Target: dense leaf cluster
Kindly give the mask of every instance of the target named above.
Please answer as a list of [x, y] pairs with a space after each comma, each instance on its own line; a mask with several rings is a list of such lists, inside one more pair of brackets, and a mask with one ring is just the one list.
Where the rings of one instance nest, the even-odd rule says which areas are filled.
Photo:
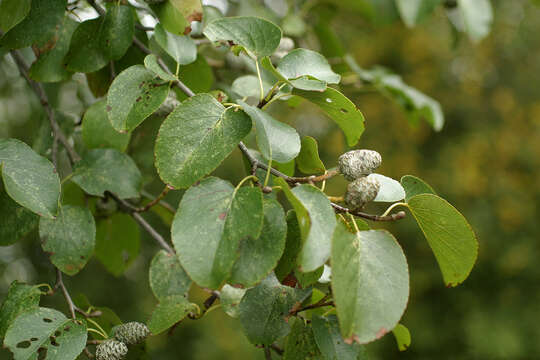
[[[477, 258], [477, 241], [465, 218], [423, 181], [407, 174], [400, 182], [369, 170], [366, 178], [378, 185], [369, 199], [349, 208], [339, 204], [344, 198], [327, 196], [324, 181], [341, 174], [320, 161], [317, 142], [267, 112], [274, 101], [308, 101], [319, 107], [343, 132], [349, 146], [356, 146], [364, 130], [364, 115], [339, 89], [342, 76], [333, 70], [325, 56], [310, 49], [285, 49], [281, 27], [260, 17], [224, 17], [216, 8], [202, 6], [199, 0], [151, 2], [141, 10], [126, 1], [107, 2], [105, 8], [93, 1], [87, 1], [100, 16], [79, 22], [72, 16], [74, 3], [63, 0], [2, 0], [0, 7], [1, 47], [9, 52], [45, 107], [52, 136], [48, 152], [38, 152], [17, 139], [0, 139], [1, 201], [0, 245], [11, 245], [38, 225], [42, 248], [58, 271], [56, 285], [46, 293], [41, 287], [14, 282], [0, 310], [0, 336], [17, 359], [76, 359], [88, 345], [105, 344], [120, 321], [111, 310], [73, 301], [62, 281], [62, 274], [76, 275], [94, 254], [112, 274], [121, 275], [137, 255], [139, 247], [139, 224], [163, 249], [157, 252], [149, 267], [149, 284], [158, 302], [147, 326], [154, 336], [171, 328], [187, 317], [201, 319], [219, 298], [225, 313], [240, 320], [247, 338], [256, 345], [282, 353], [285, 358], [356, 359], [365, 357], [363, 345], [378, 339], [392, 330], [401, 349], [411, 343], [408, 331], [400, 322], [409, 297], [408, 263], [398, 241], [386, 230], [374, 230], [363, 220], [390, 221], [403, 218], [404, 212], [391, 214], [397, 205], [410, 209], [437, 260], [446, 286], [456, 286], [466, 279]], [[423, 118], [436, 130], [441, 130], [444, 120], [439, 103], [404, 83], [399, 76], [382, 69], [363, 70], [350, 56], [336, 54], [358, 77], [401, 104], [413, 120]], [[64, 131], [41, 83], [69, 80], [74, 73], [83, 73], [96, 101], [85, 111], [79, 134]], [[153, 148], [154, 166], [165, 189], [157, 198], [143, 201], [145, 175], [126, 151], [146, 121], [160, 120], [158, 135], [147, 140]], [[199, 51], [201, 43], [220, 53], [231, 52], [253, 72], [213, 91], [205, 83], [210, 66]], [[484, 37], [490, 19], [474, 17], [488, 1], [459, 1], [463, 24], [473, 39]], [[246, 161], [248, 175], [236, 185], [211, 174], [239, 147]], [[438, 1], [395, 1], [406, 24], [415, 24], [437, 5]], [[160, 208], [170, 210], [171, 244], [151, 227], [139, 213]], [[39, 307], [39, 297], [61, 289], [69, 307], [71, 319], [54, 309]], [[65, 202], [67, 184], [77, 185], [89, 201], [75, 206]], [[362, 204], [369, 201], [392, 203], [384, 215], [363, 214]], [[208, 290], [211, 297], [201, 306], [189, 301], [188, 290], [195, 285]], [[177, 209], [161, 202], [168, 191], [185, 190]], [[19, 50], [31, 45], [36, 59], [29, 68]], [[143, 14], [153, 14], [159, 22], [149, 29], [141, 24]], [[245, 146], [253, 132], [257, 150]], [[60, 155], [69, 161], [67, 170], [59, 168]], [[368, 190], [357, 186], [360, 197]], [[296, 168], [306, 176], [294, 177]], [[284, 353], [275, 343], [284, 343]]]

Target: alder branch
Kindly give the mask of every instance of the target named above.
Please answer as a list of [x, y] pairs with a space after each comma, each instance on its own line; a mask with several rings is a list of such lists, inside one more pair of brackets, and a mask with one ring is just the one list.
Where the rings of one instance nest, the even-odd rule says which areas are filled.
[[264, 349], [265, 359], [267, 360], [271, 360], [272, 358], [271, 352], [271, 348], [267, 346], [264, 346], [263, 351]]
[[[171, 205], [167, 202], [163, 200], [161, 200], [157, 203], [165, 209], [173, 214], [177, 213], [176, 212], [176, 209]], [[141, 191], [141, 195], [149, 199], [154, 199], [155, 197], [149, 193], [143, 190]]]
[[57, 268], [56, 269], [56, 283], [55, 288], [60, 288], [65, 299], [68, 305], [71, 316], [74, 319], [76, 319], [75, 312], [76, 307], [68, 291], [63, 282], [62, 272]]
[[159, 203], [169, 192], [171, 189], [170, 187], [166, 185], [160, 194], [151, 201], [144, 206], [143, 207], [135, 208], [136, 213], [137, 212], [145, 212], [147, 211], [155, 205]]
[[330, 302], [320, 302], [313, 304], [309, 305], [296, 309], [293, 308], [289, 313], [291, 315], [295, 315], [300, 312], [312, 309], [329, 306], [334, 306], [334, 302], [332, 301], [328, 301]]
[[404, 211], [400, 211], [394, 214], [389, 215], [385, 216], [375, 215], [353, 210], [347, 208], [334, 203], [331, 203], [332, 206], [337, 213], [348, 213], [355, 216], [367, 219], [373, 221], [383, 222], [394, 221], [402, 219], [406, 217], [406, 213]]

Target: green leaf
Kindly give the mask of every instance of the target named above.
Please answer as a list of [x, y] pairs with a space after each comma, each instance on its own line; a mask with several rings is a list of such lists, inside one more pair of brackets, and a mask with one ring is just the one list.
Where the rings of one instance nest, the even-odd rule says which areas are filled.
[[27, 285], [14, 280], [10, 286], [7, 295], [0, 308], [0, 339], [4, 338], [5, 334], [9, 327], [18, 316], [24, 312], [31, 311], [38, 307], [40, 299], [41, 293], [40, 289], [36, 286]]
[[318, 146], [317, 141], [313, 138], [309, 136], [304, 136], [301, 141], [301, 150], [296, 160], [297, 165], [300, 171], [306, 174], [312, 174], [323, 173], [327, 170], [324, 165], [319, 156], [318, 150]]
[[304, 318], [291, 318], [292, 325], [291, 332], [285, 342], [283, 358], [285, 360], [299, 360], [320, 359], [321, 354], [314, 339], [312, 328], [304, 323]]
[[83, 118], [82, 127], [82, 137], [86, 147], [90, 149], [99, 148], [112, 148], [122, 152], [126, 150], [130, 140], [130, 133], [119, 133], [113, 128], [111, 122], [109, 121], [106, 109], [107, 104], [105, 99], [102, 99], [90, 106], [86, 111]]
[[193, 186], [186, 191], [173, 221], [172, 228], [172, 240], [182, 266], [192, 279], [200, 286], [216, 289], [228, 278], [238, 254], [239, 245], [242, 239], [249, 237], [257, 238], [261, 231], [263, 220], [263, 207], [262, 194], [259, 188], [243, 187], [236, 189], [229, 183], [221, 179], [210, 177]]
[[56, 310], [47, 308], [38, 308], [17, 317], [6, 333], [4, 344], [14, 355], [14, 360], [19, 360], [36, 359], [41, 358], [51, 360], [60, 360], [75, 359], [83, 350], [86, 346], [87, 336], [87, 329], [85, 324], [79, 320], [74, 320], [68, 319], [60, 312]]
[[[296, 78], [290, 80], [274, 67], [269, 57], [264, 57], [261, 61], [261, 66], [265, 69], [269, 71], [277, 80], [282, 81], [295, 88], [304, 90], [309, 91], [317, 91], [321, 92], [325, 90], [327, 86], [326, 82], [319, 80], [309, 75], [302, 75]], [[292, 69], [292, 65], [289, 65], [290, 71], [291, 73], [297, 70], [293, 68]]]
[[263, 208], [264, 218], [261, 232], [259, 237], [246, 237], [240, 242], [239, 251], [239, 255], [233, 267], [231, 275], [228, 282], [235, 285], [239, 284], [245, 287], [251, 287], [266, 277], [276, 265], [284, 251], [286, 238], [287, 226], [283, 209], [276, 200], [266, 199], [263, 204]]
[[[253, 75], [245, 75], [235, 79], [232, 85], [232, 90], [241, 97], [251, 97], [260, 98], [260, 85], [258, 77]], [[263, 82], [263, 91], [265, 95], [271, 89], [272, 85], [264, 81]]]
[[110, 122], [117, 131], [123, 132], [132, 131], [143, 121], [160, 107], [167, 97], [169, 90], [169, 85], [158, 78], [153, 72], [149, 71], [142, 65], [134, 65], [123, 71], [116, 77], [111, 85], [107, 95], [107, 110]]
[[157, 56], [153, 54], [152, 54], [145, 56], [144, 63], [145, 67], [163, 80], [168, 81], [175, 81], [177, 80], [176, 76], [172, 75], [167, 72], [159, 65]]
[[139, 254], [140, 244], [140, 232], [139, 227], [132, 217], [126, 214], [116, 213], [109, 217], [98, 222], [96, 234], [96, 242], [95, 253], [97, 258], [105, 267], [109, 272], [116, 276], [120, 276], [133, 262]]
[[87, 73], [94, 72], [102, 68], [112, 60], [118, 60], [123, 56], [131, 45], [134, 34], [134, 17], [130, 6], [118, 5], [112, 5], [104, 17], [100, 17], [82, 22], [77, 28], [72, 36], [70, 48], [65, 60], [67, 69], [74, 72], [82, 72]]
[[258, 17], [227, 17], [217, 19], [208, 24], [203, 32], [206, 37], [212, 41], [231, 41], [236, 45], [241, 46], [256, 57], [259, 58], [272, 55], [279, 45], [282, 34], [281, 29], [273, 23]]
[[299, 252], [300, 252], [302, 244], [302, 239], [298, 219], [294, 210], [288, 211], [286, 217], [287, 229], [285, 249], [281, 258], [280, 259], [278, 264], [274, 271], [279, 281], [283, 281], [294, 269], [296, 266], [296, 260]]
[[310, 272], [315, 270], [322, 266], [330, 257], [331, 241], [336, 223], [335, 215], [330, 202], [324, 193], [314, 186], [305, 184], [296, 187], [291, 190], [283, 179], [279, 178], [275, 181], [280, 185], [286, 196], [296, 212], [303, 241], [302, 249], [298, 255], [297, 263], [301, 272]]
[[433, 12], [436, 7], [441, 3], [441, 0], [396, 0], [396, 4], [401, 17], [403, 21], [408, 27], [412, 27], [424, 19]]
[[0, 246], [7, 246], [15, 243], [37, 226], [39, 217], [25, 208], [20, 206], [13, 200], [9, 197], [5, 190], [2, 182], [0, 182], [0, 217], [2, 220], [2, 225], [0, 228]]
[[163, 332], [178, 322], [184, 319], [189, 313], [194, 312], [198, 309], [196, 304], [190, 303], [186, 297], [182, 295], [175, 295], [161, 298], [159, 303], [156, 307], [153, 312], [150, 319], [147, 324], [152, 334], [157, 335]]
[[487, 36], [490, 32], [493, 21], [493, 10], [489, 0], [458, 0], [458, 5], [466, 31], [473, 42], [478, 42]]
[[364, 118], [360, 110], [346, 97], [338, 91], [332, 88], [328, 88], [323, 92], [307, 91], [296, 89], [293, 90], [293, 94], [303, 97], [321, 108], [343, 131], [347, 140], [348, 146], [354, 146], [358, 141], [364, 130]]
[[257, 141], [258, 146], [262, 154], [265, 158], [274, 160], [281, 163], [285, 163], [290, 161], [296, 157], [300, 151], [300, 137], [294, 128], [286, 124], [276, 120], [267, 113], [253, 106], [248, 105], [242, 101], [238, 101], [242, 108], [249, 116], [253, 120], [256, 129]]
[[50, 255], [51, 262], [59, 269], [63, 272], [69, 275], [75, 275], [85, 266], [94, 250], [95, 244], [96, 229], [94, 219], [89, 209], [82, 207], [66, 205], [61, 207], [57, 219], [51, 219], [41, 218], [39, 225], [39, 233], [43, 250]]
[[414, 196], [408, 200], [408, 206], [423, 232], [436, 258], [442, 273], [445, 284], [449, 287], [456, 286], [467, 278], [477, 258], [478, 244], [473, 230], [461, 213], [445, 200], [433, 194], [422, 194]]
[[190, 37], [182, 35], [176, 35], [167, 31], [159, 24], [156, 24], [154, 35], [158, 44], [180, 65], [186, 65], [194, 62], [197, 57], [197, 48], [194, 41]]
[[142, 184], [142, 177], [140, 172], [133, 160], [127, 155], [112, 149], [95, 149], [87, 152], [81, 161], [76, 164], [73, 174], [72, 181], [79, 185], [85, 192], [91, 195], [103, 197], [106, 190], [109, 191], [121, 198], [133, 198], [138, 197]]
[[56, 215], [58, 208], [58, 201], [60, 193], [60, 180], [53, 165], [50, 161], [34, 152], [30, 147], [21, 141], [14, 139], [0, 139], [0, 168], [4, 183], [4, 188], [7, 194], [20, 205], [36, 213], [41, 216], [52, 218]]
[[200, 0], [165, 0], [164, 2], [150, 6], [154, 12], [155, 12], [164, 28], [168, 31], [174, 34], [181, 34], [188, 35], [191, 31], [191, 21], [202, 21], [203, 8]]
[[[52, 37], [56, 31], [56, 27], [61, 23], [64, 16], [65, 8], [67, 4], [67, 0], [32, 0], [32, 4], [27, 16], [22, 19], [21, 14], [25, 12], [24, 5], [21, 5], [22, 9], [17, 13], [6, 13], [10, 18], [12, 28], [8, 31], [4, 28], [5, 34], [0, 41], [0, 46], [10, 49], [14, 49], [23, 48], [35, 44], [41, 45]], [[9, 4], [3, 4], [8, 1], [3, 0], [0, 10], [4, 10], [4, 6], [9, 6]], [[6, 10], [10, 11], [15, 9], [11, 8]], [[23, 3], [28, 2], [23, 0]]]
[[349, 344], [353, 341], [363, 344], [379, 339], [396, 326], [406, 307], [409, 294], [409, 277], [406, 259], [400, 246], [391, 234], [384, 230], [361, 231], [356, 234], [350, 233], [344, 225], [339, 223], [334, 235], [332, 246], [332, 288], [338, 317], [342, 334]]
[[[327, 60], [320, 54], [314, 51], [306, 49], [299, 48], [293, 50], [281, 59], [277, 67], [282, 76], [291, 81], [296, 88], [295, 82], [293, 80], [308, 76], [324, 82], [328, 84], [338, 84], [341, 78], [340, 75], [333, 72]], [[303, 90], [310, 90], [308, 87]]]
[[387, 69], [376, 68], [372, 70], [365, 70], [360, 67], [350, 55], [346, 55], [345, 60], [352, 70], [359, 75], [361, 79], [374, 85], [377, 90], [391, 99], [399, 105], [406, 114], [412, 124], [416, 124], [422, 118], [433, 127], [434, 131], [440, 131], [444, 124], [444, 115], [440, 105], [437, 101], [405, 83], [401, 77], [386, 70]]
[[404, 325], [400, 324], [398, 324], [392, 331], [397, 343], [399, 351], [404, 351], [408, 349], [411, 343], [411, 336], [409, 330]]
[[321, 277], [324, 271], [324, 266], [320, 266], [320, 267], [314, 270], [315, 271], [306, 272], [302, 272], [297, 269], [293, 272], [301, 288], [306, 288], [316, 283]]
[[405, 201], [409, 201], [413, 196], [420, 194], [436, 194], [432, 187], [419, 178], [411, 175], [404, 175], [400, 181], [406, 193]]
[[245, 333], [249, 341], [254, 344], [270, 345], [276, 340], [288, 334], [291, 329], [290, 325], [287, 321], [290, 311], [295, 305], [299, 305], [303, 300], [309, 296], [311, 290], [304, 290], [296, 289], [286, 286], [280, 284], [273, 274], [272, 274], [255, 287], [247, 290], [239, 306], [239, 317]]
[[[195, 94], [207, 92], [211, 89], [214, 82], [214, 76], [212, 68], [208, 64], [204, 56], [198, 56], [196, 62], [180, 67], [179, 77]], [[176, 88], [175, 91], [179, 100], [185, 99], [188, 97], [183, 92]]]
[[4, 32], [8, 32], [12, 28], [23, 20], [28, 14], [31, 8], [32, 0], [4, 0], [0, 2], [0, 27]]
[[168, 296], [179, 295], [187, 295], [192, 282], [182, 267], [177, 256], [169, 253], [161, 249], [154, 257], [150, 265], [149, 274], [149, 278], [150, 286], [157, 299], [161, 299]]
[[69, 16], [65, 16], [61, 25], [55, 32], [53, 37], [37, 52], [37, 59], [32, 65], [29, 72], [30, 77], [35, 80], [41, 82], [56, 82], [68, 80], [72, 74], [64, 67], [64, 58], [68, 52], [72, 36], [78, 25], [77, 21], [72, 20]]
[[95, 34], [96, 36], [100, 36], [101, 48], [108, 60], [118, 60], [122, 58], [132, 44], [135, 33], [135, 17], [131, 6], [125, 5], [119, 5], [115, 4], [108, 7], [99, 35]]
[[373, 173], [368, 176], [377, 180], [380, 186], [379, 190], [376, 197], [373, 201], [378, 202], [394, 202], [399, 201], [404, 199], [406, 195], [405, 191], [402, 186], [399, 182], [393, 179], [380, 174]]
[[364, 359], [365, 348], [358, 344], [347, 344], [341, 336], [337, 317], [333, 315], [326, 317], [315, 315], [312, 319], [312, 325], [314, 338], [323, 356], [323, 359], [334, 360], [357, 360]]
[[220, 303], [225, 313], [230, 316], [234, 318], [238, 318], [240, 313], [238, 305], [239, 305], [244, 295], [245, 295], [246, 289], [236, 288], [225, 283], [220, 292]]
[[209, 94], [200, 94], [183, 101], [165, 120], [161, 126], [155, 148], [155, 165], [162, 180], [167, 184], [175, 188], [186, 188], [214, 170], [234, 149], [243, 138], [249, 133], [251, 126], [249, 119], [244, 113], [231, 108], [227, 109]]

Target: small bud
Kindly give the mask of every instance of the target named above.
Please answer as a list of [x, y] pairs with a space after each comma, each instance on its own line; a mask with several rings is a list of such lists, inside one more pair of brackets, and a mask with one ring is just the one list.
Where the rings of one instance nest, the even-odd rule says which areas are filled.
[[117, 340], [129, 345], [139, 343], [143, 341], [149, 334], [149, 330], [146, 325], [138, 322], [131, 322], [116, 326], [112, 329], [114, 336]]
[[114, 340], [108, 340], [102, 343], [97, 346], [95, 355], [97, 360], [119, 360], [123, 359], [128, 352], [128, 348], [124, 343]]
[[376, 197], [380, 188], [380, 185], [377, 179], [374, 177], [366, 176], [368, 177], [361, 177], [352, 182], [347, 186], [347, 190], [345, 196], [345, 201], [348, 206], [353, 210], [357, 210], [362, 208], [366, 204], [374, 200]]
[[366, 175], [373, 173], [380, 165], [382, 161], [381, 155], [377, 152], [372, 150], [353, 150], [341, 155], [338, 160], [338, 167], [340, 172], [347, 180], [352, 181]]

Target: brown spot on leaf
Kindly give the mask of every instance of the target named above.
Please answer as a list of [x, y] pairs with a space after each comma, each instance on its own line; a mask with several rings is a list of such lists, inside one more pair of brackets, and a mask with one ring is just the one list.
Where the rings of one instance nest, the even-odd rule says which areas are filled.
[[382, 338], [387, 332], [388, 334], [388, 330], [385, 328], [383, 327], [377, 332], [376, 337], [378, 339]]
[[227, 212], [224, 212], [220, 214], [219, 217], [220, 220], [224, 220], [227, 214]]
[[107, 105], [106, 110], [108, 112], [110, 112], [112, 109], [113, 108], [109, 105]]

